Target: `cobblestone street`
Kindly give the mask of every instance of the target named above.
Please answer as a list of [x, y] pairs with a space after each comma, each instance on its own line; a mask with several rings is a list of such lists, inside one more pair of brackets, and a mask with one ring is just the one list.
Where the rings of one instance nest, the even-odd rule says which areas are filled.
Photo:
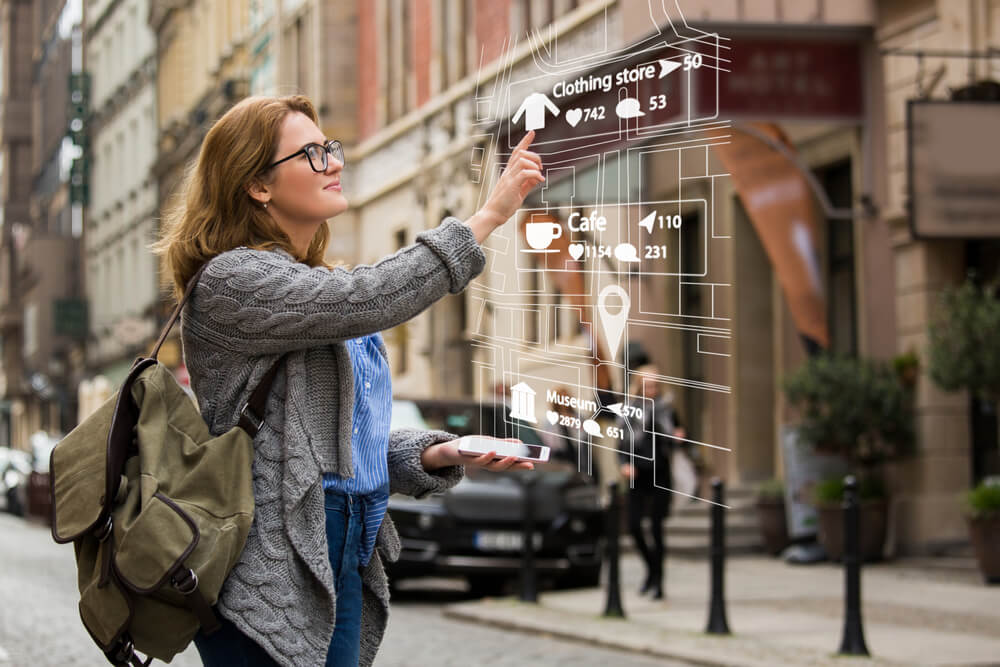
[[[0, 667], [98, 666], [107, 664], [85, 630], [77, 614], [77, 596], [72, 546], [54, 544], [46, 527], [6, 514], [0, 516]], [[677, 664], [544, 637], [524, 634], [443, 618], [439, 606], [470, 598], [458, 582], [443, 580], [415, 588], [407, 584], [394, 600], [388, 631], [376, 662], [377, 667], [416, 667], [433, 664], [439, 667], [518, 666], [526, 664], [581, 667], [611, 665], [626, 667], [650, 667]], [[172, 667], [198, 667], [202, 664], [193, 646], [173, 660]]]
[[[20, 667], [79, 666], [98, 666], [107, 663], [80, 621], [77, 608], [76, 574], [72, 544], [58, 545], [52, 539], [47, 527], [7, 514], [0, 514], [0, 637], [0, 665]], [[170, 664], [179, 667], [198, 667], [202, 664], [193, 646]]]

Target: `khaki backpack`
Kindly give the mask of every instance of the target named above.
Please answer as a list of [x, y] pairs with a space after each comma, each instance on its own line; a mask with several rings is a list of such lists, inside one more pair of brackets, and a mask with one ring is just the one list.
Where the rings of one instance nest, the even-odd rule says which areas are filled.
[[222, 435], [213, 437], [195, 405], [170, 372], [156, 360], [157, 354], [205, 266], [194, 275], [149, 357], [137, 359], [115, 396], [84, 420], [55, 447], [51, 454], [52, 534], [57, 543], [73, 542], [77, 561], [81, 620], [112, 665], [147, 666], [154, 657], [167, 662], [188, 646], [200, 627], [210, 634], [220, 627], [212, 608], [226, 578], [243, 549], [254, 511], [252, 484], [253, 437], [263, 423], [264, 406], [281, 358], [266, 373], [242, 409], [240, 423]]

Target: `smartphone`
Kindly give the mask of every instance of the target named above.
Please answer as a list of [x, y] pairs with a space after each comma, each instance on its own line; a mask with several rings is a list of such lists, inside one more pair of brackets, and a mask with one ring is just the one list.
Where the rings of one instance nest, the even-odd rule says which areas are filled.
[[516, 456], [518, 460], [536, 462], [548, 462], [550, 450], [547, 446], [513, 442], [485, 436], [464, 436], [458, 440], [458, 451], [463, 454], [477, 456], [494, 451], [497, 459], [509, 456]]

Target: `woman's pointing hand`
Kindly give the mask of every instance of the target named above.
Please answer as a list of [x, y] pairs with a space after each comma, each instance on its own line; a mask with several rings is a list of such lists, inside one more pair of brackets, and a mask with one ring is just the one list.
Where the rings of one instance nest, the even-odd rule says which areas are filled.
[[512, 217], [522, 205], [525, 198], [537, 186], [545, 181], [541, 156], [528, 150], [535, 136], [535, 132], [530, 130], [514, 149], [498, 181], [483, 207], [467, 221], [474, 233], [478, 242], [482, 243], [489, 234]]

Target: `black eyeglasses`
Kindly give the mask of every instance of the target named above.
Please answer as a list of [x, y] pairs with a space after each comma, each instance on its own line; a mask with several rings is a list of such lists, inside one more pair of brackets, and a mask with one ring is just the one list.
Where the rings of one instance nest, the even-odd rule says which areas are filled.
[[332, 155], [335, 158], [343, 165], [345, 164], [345, 158], [342, 144], [336, 140], [330, 140], [323, 144], [311, 143], [306, 145], [301, 149], [290, 155], [277, 161], [266, 167], [264, 172], [278, 165], [302, 154], [306, 155], [313, 171], [319, 173], [325, 172], [328, 167], [328, 155]]

